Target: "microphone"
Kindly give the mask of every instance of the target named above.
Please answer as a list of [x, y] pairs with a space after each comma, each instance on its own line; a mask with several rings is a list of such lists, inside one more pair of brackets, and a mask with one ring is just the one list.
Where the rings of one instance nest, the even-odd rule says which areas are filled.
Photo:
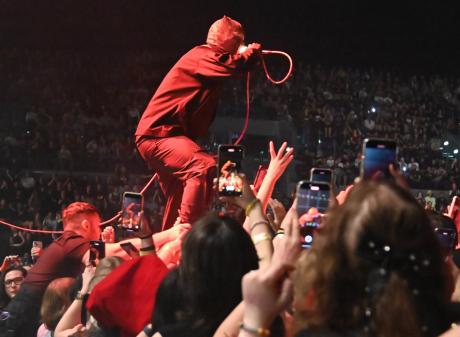
[[[264, 69], [265, 74], [268, 80], [274, 84], [282, 84], [287, 81], [287, 79], [291, 76], [293, 68], [293, 62], [291, 56], [287, 53], [282, 51], [272, 50], [262, 50], [261, 53], [263, 55], [280, 55], [285, 57], [288, 61], [289, 65], [289, 69], [285, 76], [285, 77], [278, 81], [272, 79], [268, 71], [265, 61], [263, 57], [261, 57], [262, 65]], [[238, 53], [240, 54], [244, 52], [249, 48], [245, 45], [241, 45], [238, 49]]]
[[[245, 52], [248, 48], [249, 47], [245, 45], [241, 45], [238, 49], [238, 53], [240, 54]], [[269, 54], [272, 52], [268, 50], [262, 50], [261, 53], [264, 54]]]

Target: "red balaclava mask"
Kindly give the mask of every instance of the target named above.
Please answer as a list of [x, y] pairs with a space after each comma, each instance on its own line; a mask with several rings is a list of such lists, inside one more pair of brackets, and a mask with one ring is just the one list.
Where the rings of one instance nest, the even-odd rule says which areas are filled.
[[227, 52], [233, 54], [237, 52], [239, 47], [243, 44], [244, 38], [244, 31], [242, 25], [238, 22], [226, 16], [222, 16], [224, 17], [214, 22], [211, 26], [208, 33], [206, 43], [209, 45], [214, 46]]

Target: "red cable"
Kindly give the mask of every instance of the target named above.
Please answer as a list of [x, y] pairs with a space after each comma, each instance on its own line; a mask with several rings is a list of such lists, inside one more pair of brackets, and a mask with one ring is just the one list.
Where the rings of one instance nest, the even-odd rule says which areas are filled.
[[243, 129], [240, 134], [239, 138], [236, 140], [235, 145], [239, 144], [243, 138], [247, 130], [249, 124], [250, 106], [250, 72], [247, 72], [246, 89], [246, 101], [247, 99], [246, 106], [246, 114], [245, 121]]
[[[0, 224], [6, 225], [6, 226], [20, 230], [27, 232], [37, 233], [50, 234], [61, 234], [64, 232], [62, 231], [40, 230], [36, 229], [31, 229], [11, 224], [0, 219]], [[152, 182], [158, 178], [158, 174], [156, 172], [149, 181], [144, 187], [141, 191], [140, 194], [144, 194], [147, 189], [152, 183]], [[109, 223], [113, 221], [114, 221], [122, 215], [118, 212], [116, 215], [111, 218], [100, 223], [100, 226], [104, 226]]]
[[[277, 85], [285, 83], [292, 74], [293, 67], [293, 63], [292, 59], [290, 55], [284, 52], [280, 51], [266, 50], [262, 50], [261, 60], [264, 71], [267, 78], [272, 83]], [[289, 62], [289, 69], [285, 77], [278, 81], [273, 80], [270, 75], [267, 68], [263, 55], [269, 55], [271, 54], [276, 54], [285, 56]], [[248, 128], [249, 123], [250, 107], [250, 72], [247, 73], [246, 90], [246, 114], [244, 126], [238, 138], [234, 144], [238, 145], [244, 137], [245, 134]]]
[[36, 230], [18, 226], [11, 224], [2, 220], [0, 220], [0, 224], [6, 225], [6, 226], [20, 230], [28, 232], [38, 233], [51, 234], [61, 234], [64, 232], [62, 231], [41, 230]]
[[292, 73], [293, 67], [293, 63], [292, 59], [290, 55], [286, 53], [281, 51], [267, 50], [263, 50], [261, 55], [282, 55], [286, 57], [288, 59], [289, 63], [289, 69], [287, 73], [284, 78], [278, 81], [273, 80], [270, 76], [264, 59], [265, 58], [261, 57], [262, 63], [267, 79], [274, 84], [278, 84], [277, 85], [285, 83], [291, 75]]

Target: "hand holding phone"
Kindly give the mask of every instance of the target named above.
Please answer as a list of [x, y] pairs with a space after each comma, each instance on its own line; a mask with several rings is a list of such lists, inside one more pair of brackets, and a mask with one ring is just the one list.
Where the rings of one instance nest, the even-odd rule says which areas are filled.
[[324, 182], [332, 185], [333, 179], [333, 173], [331, 169], [319, 168], [312, 168], [310, 172], [310, 181], [317, 182]]
[[241, 171], [241, 164], [244, 154], [244, 147], [237, 145], [220, 145], [218, 151], [218, 191], [220, 196], [241, 196], [242, 194], [243, 184], [239, 175]]
[[125, 243], [120, 243], [120, 247], [133, 259], [137, 257], [139, 257], [139, 252], [137, 248], [130, 242], [123, 242]]
[[90, 240], [90, 245], [89, 262], [94, 265], [94, 266], [98, 264], [99, 261], [105, 257], [105, 243], [104, 241], [96, 240], [92, 240], [91, 242]]
[[391, 164], [395, 165], [397, 156], [397, 146], [395, 141], [383, 139], [365, 139], [363, 143], [363, 147], [361, 167], [361, 178], [366, 180], [370, 179], [374, 180], [391, 179], [393, 178], [389, 170]]
[[123, 195], [122, 208], [121, 223], [121, 227], [128, 230], [137, 231], [139, 230], [143, 208], [143, 195], [139, 193], [131, 192], [125, 192]]
[[308, 181], [300, 181], [297, 186], [297, 211], [299, 218], [299, 222], [301, 237], [301, 242], [302, 248], [309, 248], [312, 246], [314, 239], [314, 233], [321, 223], [322, 219], [328, 208], [330, 197], [330, 187], [329, 183]]
[[33, 241], [32, 244], [31, 252], [32, 262], [35, 263], [41, 254], [43, 249], [43, 242], [41, 241]]

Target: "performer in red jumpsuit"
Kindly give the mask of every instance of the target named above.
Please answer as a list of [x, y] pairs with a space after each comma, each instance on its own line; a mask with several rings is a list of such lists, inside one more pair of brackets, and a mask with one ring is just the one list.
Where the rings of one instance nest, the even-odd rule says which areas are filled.
[[207, 210], [212, 198], [212, 181], [216, 174], [215, 159], [196, 144], [195, 140], [205, 136], [214, 118], [220, 94], [224, 81], [233, 75], [247, 71], [257, 60], [262, 47], [258, 43], [250, 44], [244, 52], [238, 53], [239, 48], [244, 42], [244, 33], [242, 24], [225, 16], [210, 27], [206, 44], [195, 47], [180, 58], [164, 78], [148, 105], [142, 116], [136, 131], [136, 144], [141, 155], [151, 169], [158, 173], [160, 185], [166, 198], [165, 213], [163, 219], [163, 229], [171, 227], [179, 216], [182, 223], [192, 223], [202, 216]]

